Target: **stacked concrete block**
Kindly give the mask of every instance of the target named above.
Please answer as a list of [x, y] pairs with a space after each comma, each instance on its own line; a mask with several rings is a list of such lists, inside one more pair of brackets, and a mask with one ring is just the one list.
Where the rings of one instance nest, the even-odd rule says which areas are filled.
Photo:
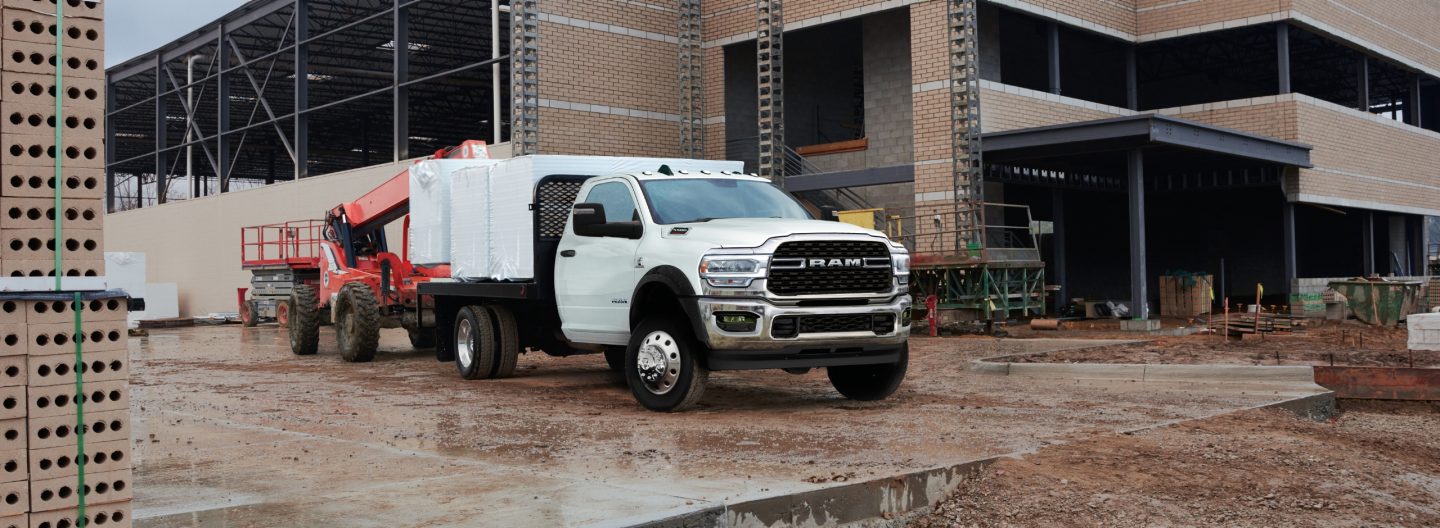
[[[103, 182], [105, 109], [103, 4], [82, 0], [0, 0], [0, 528], [116, 527], [129, 525], [132, 490], [129, 442], [129, 403], [126, 302], [122, 293], [103, 292]], [[73, 291], [53, 292], [57, 253], [61, 258], [62, 289], [80, 290], [84, 300], [76, 304]], [[56, 18], [57, 2], [64, 2], [65, 17]], [[56, 56], [57, 38], [63, 45], [63, 59]], [[63, 70], [64, 84], [57, 83], [56, 66]], [[58, 179], [55, 170], [57, 158], [62, 167]], [[77, 342], [84, 353], [77, 359]], [[58, 145], [56, 131], [64, 134]]]
[[[56, 20], [57, 0], [0, 0], [0, 284], [9, 278], [55, 276], [55, 251], [61, 251], [63, 263], [59, 273], [68, 277], [100, 277], [104, 275], [102, 246], [104, 135], [105, 108], [103, 54], [104, 44], [103, 5], [83, 0], [64, 0], [65, 19]], [[56, 60], [56, 38], [63, 39], [63, 59]], [[63, 88], [56, 85], [57, 62], [64, 74]], [[60, 241], [53, 236], [55, 223], [60, 222], [63, 234]], [[57, 156], [63, 164], [58, 182], [54, 169]], [[62, 202], [57, 209], [54, 198], [56, 187], [61, 190]], [[57, 126], [63, 133], [62, 145], [54, 144]], [[62, 111], [57, 117], [56, 97], [61, 99]]]

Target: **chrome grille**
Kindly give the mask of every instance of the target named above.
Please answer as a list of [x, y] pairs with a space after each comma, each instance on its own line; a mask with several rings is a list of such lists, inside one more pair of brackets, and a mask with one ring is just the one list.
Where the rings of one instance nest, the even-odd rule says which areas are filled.
[[778, 247], [772, 260], [767, 286], [771, 292], [781, 295], [802, 295], [888, 292], [892, 287], [893, 275], [889, 250], [883, 242], [861, 241], [795, 241], [783, 243]]

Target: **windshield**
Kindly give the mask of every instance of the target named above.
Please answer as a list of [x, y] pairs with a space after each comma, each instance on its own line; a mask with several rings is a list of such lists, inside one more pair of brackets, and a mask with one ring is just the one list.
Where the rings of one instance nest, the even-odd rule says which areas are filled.
[[658, 224], [667, 224], [698, 222], [728, 218], [765, 218], [810, 219], [809, 213], [791, 196], [768, 182], [713, 178], [709, 179], [667, 179], [643, 181], [641, 185], [648, 201], [652, 215]]

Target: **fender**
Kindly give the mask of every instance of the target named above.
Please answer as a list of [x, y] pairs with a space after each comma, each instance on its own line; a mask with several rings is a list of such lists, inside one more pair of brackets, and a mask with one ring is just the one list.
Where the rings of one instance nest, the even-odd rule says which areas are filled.
[[704, 324], [700, 317], [695, 299], [696, 294], [686, 274], [674, 266], [665, 265], [652, 268], [639, 280], [632, 294], [629, 312], [629, 321], [632, 329], [638, 325], [646, 307], [641, 304], [641, 294], [648, 287], [662, 287], [676, 297], [692, 327], [695, 337], [703, 340], [706, 334]]

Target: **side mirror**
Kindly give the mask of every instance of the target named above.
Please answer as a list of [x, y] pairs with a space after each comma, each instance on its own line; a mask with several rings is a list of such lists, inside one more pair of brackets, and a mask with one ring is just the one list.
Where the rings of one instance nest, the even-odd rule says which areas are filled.
[[576, 203], [572, 209], [574, 231], [576, 235], [590, 237], [609, 237], [633, 239], [640, 239], [643, 233], [643, 225], [639, 222], [606, 222], [604, 206], [598, 203]]
[[821, 220], [830, 221], [838, 221], [837, 207], [829, 205], [820, 206], [821, 214]]

